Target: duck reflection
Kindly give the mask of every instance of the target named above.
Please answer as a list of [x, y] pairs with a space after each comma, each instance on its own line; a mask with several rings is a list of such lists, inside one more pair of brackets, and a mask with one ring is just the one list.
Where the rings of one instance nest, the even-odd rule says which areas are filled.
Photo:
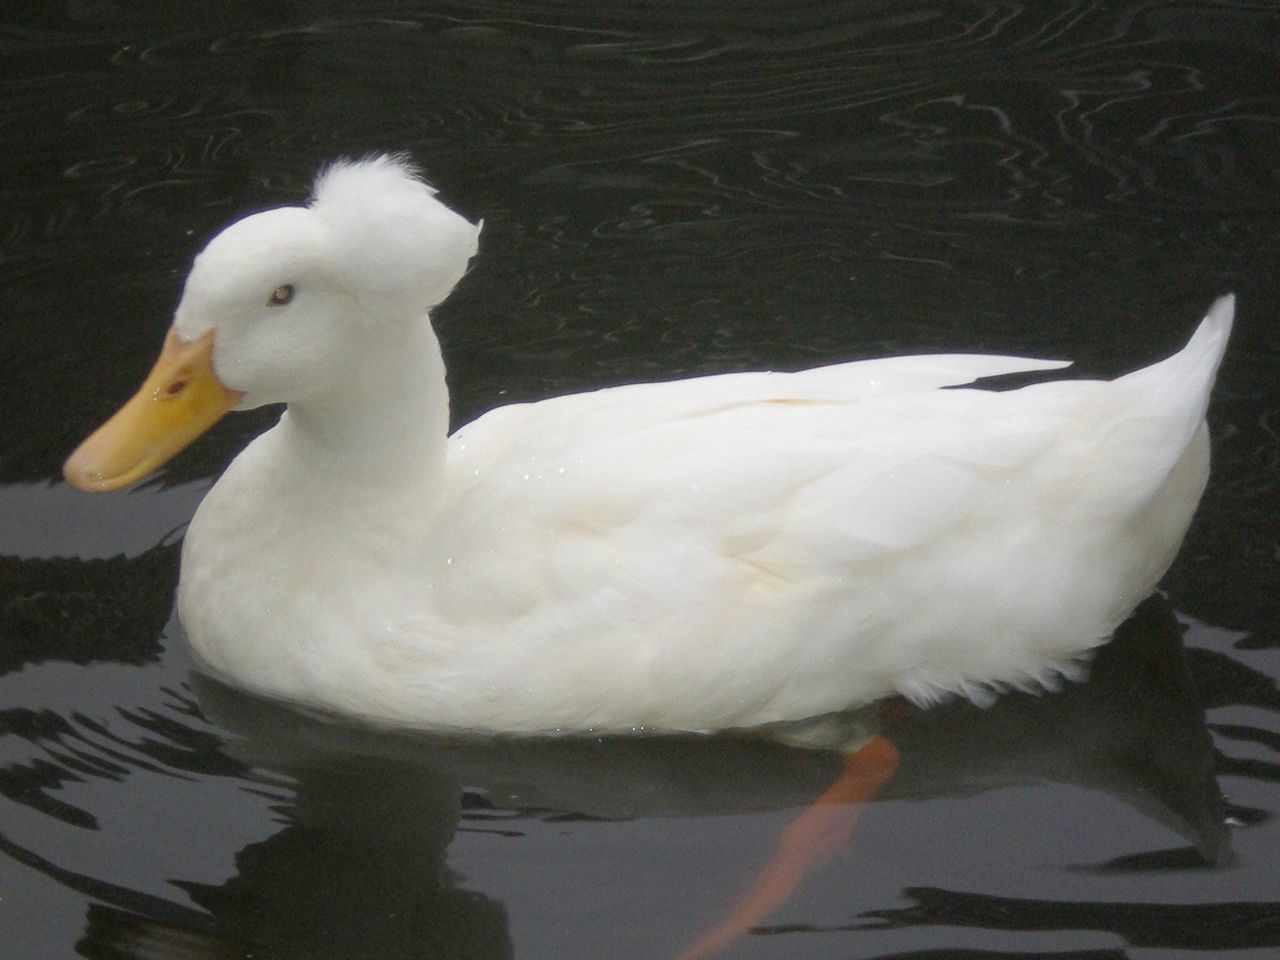
[[[819, 748], [824, 734], [841, 746], [875, 731], [896, 746], [901, 762], [879, 797], [918, 799], [978, 792], [1009, 785], [1056, 781], [1104, 790], [1175, 831], [1190, 845], [1181, 855], [1212, 865], [1227, 857], [1227, 838], [1210, 741], [1186, 665], [1178, 626], [1165, 602], [1152, 598], [1097, 655], [1091, 680], [1050, 696], [1011, 694], [986, 711], [957, 701], [926, 712], [895, 701], [868, 712], [762, 736], [518, 740], [393, 734], [338, 726], [198, 677], [196, 690], [205, 713], [235, 732], [226, 749], [241, 763], [284, 777], [292, 792], [278, 810], [285, 826], [271, 838], [243, 848], [236, 857], [237, 875], [218, 886], [181, 883], [205, 916], [160, 915], [100, 895], [78, 950], [87, 957], [187, 958], [261, 956], [288, 958], [509, 957], [513, 952], [502, 904], [463, 887], [445, 860], [450, 842], [466, 819], [506, 811], [608, 818], [711, 815], [807, 806], [841, 775], [840, 750]], [[792, 745], [802, 734], [819, 741], [806, 747]]]
[[1172, 829], [1190, 843], [1204, 863], [1220, 865], [1229, 853], [1224, 803], [1215, 778], [1215, 753], [1181, 642], [1182, 629], [1166, 601], [1152, 596], [1120, 627], [1113, 641], [1099, 650], [1087, 684], [1068, 686], [1054, 696], [1010, 695], [986, 712], [956, 702], [928, 712], [912, 708], [887, 718], [883, 731], [898, 745], [903, 757], [898, 774], [883, 796], [920, 797], [960, 794], [1012, 784], [1051, 781], [1102, 789]]
[[159, 657], [161, 632], [171, 613], [173, 591], [177, 581], [178, 544], [165, 542], [129, 559], [122, 555], [109, 558], [23, 557], [0, 554], [0, 666], [0, 677], [49, 660], [83, 664], [106, 662], [141, 664]]
[[457, 827], [459, 790], [455, 780], [422, 764], [384, 757], [363, 763], [353, 757], [336, 763], [317, 758], [292, 768], [298, 787], [293, 803], [283, 812], [289, 826], [264, 842], [245, 847], [235, 858], [239, 874], [220, 886], [185, 885], [193, 901], [217, 919], [222, 933], [250, 948], [249, 955], [285, 958], [435, 957], [485, 960], [512, 956], [503, 907], [485, 896], [458, 888], [458, 879], [446, 866], [446, 851]]

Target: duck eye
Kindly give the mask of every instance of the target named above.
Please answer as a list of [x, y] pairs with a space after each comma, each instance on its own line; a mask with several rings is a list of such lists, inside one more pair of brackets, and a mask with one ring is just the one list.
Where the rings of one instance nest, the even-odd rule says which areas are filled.
[[294, 285], [286, 284], [278, 287], [273, 291], [268, 301], [268, 306], [279, 306], [287, 304], [292, 300], [294, 293]]

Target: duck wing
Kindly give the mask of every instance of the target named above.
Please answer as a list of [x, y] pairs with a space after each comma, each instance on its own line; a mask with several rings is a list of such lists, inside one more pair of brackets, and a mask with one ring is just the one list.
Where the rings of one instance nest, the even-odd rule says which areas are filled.
[[[650, 575], [667, 591], [712, 560], [737, 560], [747, 573], [802, 577], [916, 545], [961, 520], [1000, 470], [1006, 475], [1053, 442], [1055, 416], [1008, 401], [1006, 393], [937, 390], [986, 376], [1058, 368], [1065, 363], [1022, 358], [956, 355], [862, 361], [794, 373], [750, 373], [612, 388], [495, 410], [458, 432], [450, 442], [451, 486], [441, 512], [448, 540], [483, 554], [491, 571], [496, 556], [520, 557], [519, 569], [498, 574], [502, 584], [527, 583], [532, 594], [550, 587], [555, 593], [600, 582], [600, 577]], [[497, 531], [498, 542], [482, 544], [466, 531]], [[537, 582], [550, 569], [570, 571], [555, 584]]]

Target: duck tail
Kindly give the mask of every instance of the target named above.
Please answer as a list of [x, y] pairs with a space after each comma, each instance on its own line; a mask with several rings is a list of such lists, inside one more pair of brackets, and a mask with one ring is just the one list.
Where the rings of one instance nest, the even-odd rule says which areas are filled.
[[1202, 419], [1208, 403], [1208, 398], [1227, 345], [1234, 318], [1235, 298], [1232, 293], [1216, 300], [1184, 348], [1167, 359], [1120, 378], [1120, 382], [1148, 388], [1161, 395], [1157, 403], [1172, 393], [1189, 398], [1193, 396], [1198, 400], [1196, 420]]
[[1235, 296], [1228, 294], [1217, 299], [1183, 349], [1162, 361], [1119, 378], [1115, 384], [1130, 392], [1133, 401], [1127, 412], [1129, 419], [1165, 422], [1167, 449], [1179, 451], [1186, 448], [1204, 420], [1215, 378], [1227, 345], [1234, 318]]

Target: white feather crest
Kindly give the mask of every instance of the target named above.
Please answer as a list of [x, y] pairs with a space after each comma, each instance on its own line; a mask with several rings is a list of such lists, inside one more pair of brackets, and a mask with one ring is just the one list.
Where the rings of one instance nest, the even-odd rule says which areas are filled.
[[326, 225], [333, 268], [366, 309], [377, 316], [417, 317], [444, 300], [464, 274], [478, 247], [479, 224], [473, 224], [441, 203], [406, 156], [396, 154], [333, 162], [318, 174], [309, 206]]

